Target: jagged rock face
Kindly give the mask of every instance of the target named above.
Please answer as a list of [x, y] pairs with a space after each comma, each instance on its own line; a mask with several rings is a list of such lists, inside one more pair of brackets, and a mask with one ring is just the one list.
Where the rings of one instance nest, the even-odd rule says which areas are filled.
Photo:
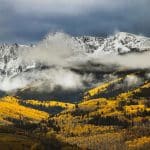
[[81, 48], [85, 50], [86, 53], [94, 53], [94, 51], [98, 50], [100, 46], [101, 47], [104, 43], [105, 39], [101, 37], [95, 37], [87, 36], [83, 36], [81, 37], [77, 37], [73, 38], [78, 45], [80, 45]]
[[75, 39], [81, 46], [82, 47], [87, 51], [85, 52], [91, 53], [108, 54], [124, 54], [132, 52], [140, 52], [150, 50], [150, 38], [147, 38], [142, 36], [138, 36], [133, 34], [120, 32], [121, 33], [118, 33], [113, 36], [107, 37], [109, 38], [91, 37], [90, 36], [76, 37]]
[[0, 45], [0, 79], [7, 77], [11, 77], [10, 78], [22, 72], [25, 72], [31, 69], [33, 69], [37, 67], [37, 64], [34, 62], [25, 63], [22, 59], [21, 54], [22, 52], [27, 50], [30, 46], [25, 45], [21, 45], [15, 44], [11, 45], [3, 44], [4, 45]]
[[17, 44], [12, 45], [8, 45], [4, 44], [5, 45], [1, 45], [0, 48], [0, 76], [3, 77], [1, 76], [5, 77], [3, 76], [9, 76], [16, 72], [16, 73], [20, 71], [19, 70], [21, 71], [21, 65], [23, 65], [18, 62], [20, 62], [19, 57], [19, 52], [20, 46]]
[[[108, 37], [109, 38], [95, 37], [86, 36], [78, 37], [69, 37], [75, 46], [71, 49], [73, 49], [75, 53], [72, 54], [74, 55], [78, 50], [78, 54], [80, 57], [82, 56], [80, 52], [87, 54], [89, 54], [85, 56], [94, 55], [100, 55], [111, 54], [115, 55], [126, 54], [134, 52], [141, 52], [145, 51], [150, 50], [150, 39], [142, 36], [137, 36], [132, 34], [126, 33], [117, 33], [116, 35]], [[4, 45], [0, 45], [0, 81], [5, 87], [5, 83], [10, 84], [12, 79], [21, 74], [26, 73], [32, 73], [32, 76], [29, 75], [28, 78], [33, 78], [34, 70], [35, 72], [39, 72], [45, 69], [49, 69], [47, 68], [51, 66], [47, 66], [43, 63], [42, 65], [40, 62], [36, 61], [29, 61], [31, 62], [23, 61], [27, 58], [22, 58], [22, 52], [29, 50], [32, 51], [32, 46], [23, 45], [15, 44], [11, 45], [3, 44]], [[44, 39], [44, 42], [49, 40], [49, 38], [52, 38], [52, 34], [51, 36]], [[36, 82], [37, 78], [38, 79], [37, 75], [35, 79], [31, 80]], [[0, 90], [3, 90], [3, 86], [0, 86]], [[67, 37], [63, 40], [67, 40], [68, 36]], [[27, 77], [27, 74], [23, 75]], [[10, 80], [8, 83], [6, 80]], [[33, 83], [28, 83], [31, 84]]]
[[[127, 33], [121, 33], [118, 33], [115, 35], [107, 38], [97, 37], [84, 36], [80, 37], [72, 37], [73, 40], [75, 45], [77, 45], [83, 50], [85, 50], [85, 53], [106, 54], [125, 54], [133, 52], [141, 52], [145, 51], [150, 50], [150, 38], [148, 38]], [[33, 62], [28, 64], [25, 64], [22, 60], [20, 56], [22, 51], [24, 51], [30, 47], [28, 46], [15, 44], [11, 45], [3, 44], [4, 45], [0, 45], [0, 77], [3, 76], [9, 76], [13, 74], [14, 72], [17, 73], [24, 71], [26, 71], [29, 69], [39, 66], [39, 63], [37, 66], [37, 62]]]

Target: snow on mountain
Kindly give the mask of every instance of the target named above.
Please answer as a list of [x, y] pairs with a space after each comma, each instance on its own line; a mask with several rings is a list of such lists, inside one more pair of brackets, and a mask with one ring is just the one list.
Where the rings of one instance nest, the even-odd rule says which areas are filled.
[[4, 77], [4, 76], [8, 77], [6, 76], [14, 76], [18, 73], [23, 71], [27, 71], [27, 69], [32, 68], [30, 67], [35, 68], [35, 66], [34, 62], [30, 63], [31, 64], [26, 64], [22, 61], [21, 54], [21, 53], [29, 48], [29, 46], [23, 45], [14, 44], [12, 45], [2, 44], [4, 45], [0, 45], [0, 78]]
[[[121, 54], [125, 54], [135, 52], [141, 52], [150, 50], [150, 38], [139, 36], [133, 34], [121, 32], [107, 38], [99, 37], [84, 36], [78, 37], [68, 37], [70, 36], [64, 34], [56, 33], [58, 35], [52, 34], [48, 35], [41, 43], [43, 42], [45, 45], [50, 44], [51, 44], [52, 41], [57, 40], [56, 45], [60, 40], [60, 45], [63, 41], [62, 40], [62, 37], [64, 41], [68, 41], [67, 45], [72, 46], [73, 51], [74, 49], [74, 53], [75, 55], [78, 51], [77, 55], [80, 55], [81, 53], [90, 54], [100, 55], [111, 54], [117, 54], [115, 55]], [[37, 62], [33, 62], [25, 63], [22, 60], [21, 55], [23, 51], [27, 51], [27, 49], [31, 48], [31, 46], [15, 44], [9, 45], [5, 44], [1, 44], [3, 45], [0, 45], [0, 79], [4, 76], [12, 76], [20, 72], [24, 71], [24, 72], [28, 70], [29, 69], [36, 68], [40, 65], [42, 65]], [[70, 41], [71, 42], [73, 43], [69, 45]], [[55, 44], [54, 41], [52, 47]], [[66, 49], [66, 44], [65, 47]]]
[[[117, 55], [130, 53], [135, 52], [142, 52], [150, 50], [150, 38], [139, 36], [133, 34], [120, 32], [112, 36], [106, 38], [100, 37], [83, 36], [81, 37], [71, 37], [67, 35], [58, 33], [49, 35], [41, 42], [39, 43], [42, 43], [42, 48], [45, 43], [46, 50], [48, 50], [50, 45], [50, 48], [55, 48], [59, 50], [61, 50], [61, 45], [63, 46], [64, 50], [68, 47], [67, 46], [72, 48], [73, 52], [71, 57], [73, 57], [77, 55], [81, 57], [79, 58], [85, 60], [86, 56], [81, 58], [82, 54], [87, 54], [84, 56], [91, 55], [101, 55], [110, 54]], [[38, 46], [38, 44], [34, 46], [23, 45], [15, 44], [9, 45], [5, 44], [1, 44], [3, 45], [0, 45], [0, 81], [1, 85], [0, 86], [0, 90], [4, 90], [8, 91], [14, 88], [16, 89], [19, 88], [22, 83], [26, 85], [28, 82], [28, 80], [31, 80], [30, 85], [34, 81], [38, 80], [40, 76], [36, 76], [35, 80], [33, 76], [34, 75], [36, 71], [40, 71], [48, 67], [47, 64], [42, 63], [37, 60], [29, 61], [30, 62], [26, 61], [25, 62], [26, 58], [21, 56], [24, 51], [27, 55], [29, 50], [30, 51], [29, 55], [32, 54], [32, 47], [34, 47]], [[23, 77], [18, 79], [17, 80], [18, 84], [14, 83], [14, 86], [12, 79], [16, 78], [16, 77], [20, 75]], [[63, 56], [64, 52], [57, 55], [60, 57]], [[56, 51], [52, 51], [52, 53], [45, 53], [46, 55], [49, 54], [54, 55], [52, 54]], [[26, 73], [25, 77], [29, 79], [24, 78], [23, 73]], [[10, 83], [12, 87], [7, 88]], [[42, 76], [41, 75], [40, 79], [44, 80]], [[31, 77], [29, 73], [33, 73]], [[48, 56], [46, 58], [52, 59]], [[57, 45], [60, 43], [60, 46]], [[65, 44], [61, 43], [65, 42]], [[48, 78], [48, 74], [46, 77]], [[36, 55], [36, 53], [33, 54]], [[52, 80], [52, 78], [49, 79]], [[54, 45], [56, 44], [57, 46]], [[65, 54], [66, 56], [66, 51]]]
[[85, 49], [87, 53], [105, 54], [125, 54], [131, 52], [140, 52], [150, 50], [150, 38], [145, 37], [132, 34], [123, 32], [120, 32], [116, 34], [107, 38], [94, 37], [86, 36], [80, 37], [76, 37], [75, 40]]

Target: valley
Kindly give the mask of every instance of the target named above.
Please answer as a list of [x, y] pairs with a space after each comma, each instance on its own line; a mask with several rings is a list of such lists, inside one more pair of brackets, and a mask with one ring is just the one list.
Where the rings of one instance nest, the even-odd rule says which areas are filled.
[[[112, 92], [108, 89], [111, 84], [116, 84], [123, 79], [119, 78], [117, 79], [103, 84], [95, 88], [85, 92], [86, 98], [83, 94], [83, 100], [77, 103], [68, 103], [51, 100], [44, 101], [36, 100], [23, 100], [19, 98], [8, 96], [0, 99], [0, 118], [1, 122], [0, 129], [2, 135], [3, 133], [3, 138], [0, 138], [0, 144], [4, 149], [9, 150], [9, 144], [14, 145], [12, 149], [16, 150], [15, 146], [16, 144], [18, 149], [28, 148], [35, 149], [43, 149], [43, 150], [51, 148], [54, 150], [61, 149], [76, 149], [80, 150], [87, 149], [95, 150], [100, 149], [106, 149], [115, 150], [121, 148], [125, 150], [137, 150], [135, 149], [147, 150], [150, 146], [150, 132], [149, 128], [150, 122], [150, 108], [149, 101], [150, 96], [148, 91], [150, 91], [150, 82], [147, 81], [142, 85], [135, 87], [128, 91], [124, 92], [123, 91], [112, 97], [101, 97], [104, 91]], [[49, 113], [51, 109], [53, 113]], [[17, 145], [16, 141], [20, 141]]]
[[85, 36], [79, 37], [72, 37], [63, 33], [49, 34], [40, 42], [34, 45], [21, 45], [17, 44], [11, 45], [3, 44], [0, 48], [0, 147], [4, 150], [71, 150], [144, 150], [150, 149], [150, 89], [149, 42], [149, 38], [128, 33], [121, 32], [106, 38]]

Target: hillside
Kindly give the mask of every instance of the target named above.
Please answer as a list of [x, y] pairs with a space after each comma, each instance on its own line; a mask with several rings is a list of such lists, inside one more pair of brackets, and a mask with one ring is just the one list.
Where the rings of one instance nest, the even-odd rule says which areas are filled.
[[80, 150], [146, 150], [150, 149], [150, 71], [149, 66], [150, 38], [128, 33], [121, 32], [109, 37], [94, 37], [88, 36], [76, 37], [72, 37], [63, 33], [48, 34], [41, 42], [29, 46], [16, 44], [2, 44], [0, 47], [0, 147], [5, 150], [25, 150]]
[[[83, 98], [83, 100], [76, 104], [54, 101], [46, 100], [48, 101], [32, 100], [23, 100], [18, 98], [12, 97], [5, 97], [1, 99], [0, 104], [0, 109], [1, 121], [0, 130], [5, 136], [9, 136], [8, 134], [16, 133], [16, 135], [14, 138], [25, 136], [26, 137], [34, 138], [35, 148], [41, 147], [45, 150], [47, 146], [49, 147], [53, 147], [54, 150], [59, 148], [60, 149], [64, 147], [70, 147], [70, 149], [87, 149], [96, 150], [100, 148], [102, 149], [118, 150], [121, 148], [125, 150], [133, 150], [137, 149], [146, 150], [150, 148], [150, 132], [149, 128], [150, 118], [149, 91], [150, 85], [149, 81], [145, 81], [144, 83], [132, 88], [125, 93], [124, 90], [120, 90], [120, 93], [112, 97], [100, 97], [101, 92], [108, 91], [111, 84], [117, 84], [121, 81], [126, 77], [122, 77], [103, 84], [97, 87], [86, 92], [87, 94], [89, 91], [88, 99]], [[9, 142], [14, 143], [16, 139], [5, 140], [5, 143]], [[24, 140], [25, 145], [29, 145], [25, 142], [31, 142]], [[2, 143], [2, 147], [7, 144]], [[47, 140], [44, 143], [43, 139]], [[0, 137], [0, 144], [2, 140]], [[52, 140], [54, 142], [49, 142]], [[21, 147], [18, 149], [22, 149]]]
[[[116, 76], [116, 79], [121, 78], [120, 73], [127, 75], [127, 72], [133, 72], [141, 70], [146, 70], [149, 72], [149, 67], [148, 61], [144, 66], [143, 61], [141, 61], [140, 65], [136, 66], [139, 60], [149, 60], [148, 58], [150, 47], [150, 39], [147, 37], [132, 34], [128, 33], [120, 32], [108, 37], [93, 37], [89, 36], [73, 37], [63, 33], [56, 32], [55, 34], [49, 34], [40, 42], [33, 45], [7, 44], [1, 44], [0, 47], [0, 97], [7, 96], [5, 95], [19, 96], [23, 99], [39, 99], [43, 100], [52, 99], [56, 99], [68, 102], [70, 101], [75, 102], [81, 100], [81, 94], [89, 89], [98, 86], [95, 84], [100, 84], [100, 82], [110, 81], [111, 76]], [[128, 60], [129, 58], [134, 61], [128, 64]], [[49, 56], [53, 56], [52, 58]]]
[[11, 97], [5, 97], [0, 99], [0, 118], [2, 122], [5, 121], [9, 121], [14, 120], [12, 119], [17, 120], [24, 119], [30, 121], [40, 121], [40, 120], [48, 118], [48, 114], [44, 112], [40, 111], [27, 107], [25, 107], [19, 104], [19, 100], [15, 98]]

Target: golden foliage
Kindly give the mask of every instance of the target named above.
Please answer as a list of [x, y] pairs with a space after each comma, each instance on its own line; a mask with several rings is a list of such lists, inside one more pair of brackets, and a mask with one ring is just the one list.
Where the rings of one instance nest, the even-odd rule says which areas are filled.
[[141, 150], [148, 150], [150, 147], [150, 137], [143, 137], [141, 138], [135, 139], [132, 141], [127, 141], [126, 143], [128, 147], [129, 150], [138, 150], [136, 149]]
[[129, 91], [128, 92], [119, 94], [116, 99], [119, 100], [123, 99], [126, 100], [133, 97], [135, 94], [140, 93], [143, 89], [147, 89], [150, 88], [150, 83], [149, 82], [145, 82], [145, 84], [133, 90]]
[[[13, 97], [5, 97], [0, 100], [0, 121], [6, 120], [8, 118], [13, 118], [17, 119], [26, 118], [30, 120], [37, 121], [43, 120], [40, 123], [42, 128], [36, 130], [37, 135], [43, 135], [40, 130], [45, 131], [46, 135], [57, 134], [63, 139], [65, 143], [74, 144], [78, 146], [82, 149], [90, 149], [94, 150], [101, 149], [108, 149], [112, 150], [125, 149], [133, 150], [140, 149], [144, 149], [150, 146], [150, 139], [148, 135], [150, 131], [147, 128], [149, 124], [150, 120], [150, 108], [144, 104], [144, 99], [140, 100], [133, 99], [134, 94], [139, 93], [144, 89], [150, 87], [150, 83], [146, 82], [143, 86], [128, 92], [121, 94], [115, 98], [111, 99], [99, 98], [81, 102], [77, 104], [66, 103], [62, 102], [52, 101], [46, 101], [30, 100], [22, 101]], [[89, 91], [89, 96], [92, 96], [98, 93], [106, 90], [111, 84], [119, 82], [122, 78], [113, 81], [105, 84], [101, 86]], [[66, 109], [58, 114], [52, 116], [48, 118], [49, 114], [45, 112], [43, 107], [47, 108], [48, 110], [52, 107], [58, 107], [56, 106]], [[43, 106], [40, 108], [44, 111], [39, 111], [35, 109], [29, 108], [33, 106], [37, 106], [36, 108]], [[143, 127], [143, 130], [139, 131], [137, 130]], [[135, 131], [132, 130], [136, 127]]]
[[8, 118], [20, 119], [21, 117], [26, 118], [30, 120], [34, 120], [38, 121], [42, 119], [46, 119], [49, 115], [45, 112], [40, 111], [30, 108], [23, 106], [22, 107], [19, 103], [19, 100], [13, 97], [12, 97], [6, 96], [8, 97], [5, 97], [1, 99], [0, 100], [0, 117], [3, 121], [4, 120]]
[[141, 112], [145, 110], [145, 106], [143, 105], [131, 105], [129, 106], [125, 106], [124, 108], [126, 113], [129, 114], [137, 114], [137, 112]]
[[43, 106], [48, 108], [51, 107], [57, 107], [58, 106], [64, 108], [71, 109], [75, 107], [75, 104], [67, 103], [63, 102], [51, 101], [46, 101], [32, 100], [27, 100], [22, 103], [29, 104], [30, 104], [34, 106]]
[[90, 99], [90, 97], [91, 97], [102, 92], [106, 91], [109, 86], [122, 80], [124, 78], [120, 78], [116, 79], [112, 81], [105, 83], [97, 87], [90, 90], [85, 93], [84, 100]]

